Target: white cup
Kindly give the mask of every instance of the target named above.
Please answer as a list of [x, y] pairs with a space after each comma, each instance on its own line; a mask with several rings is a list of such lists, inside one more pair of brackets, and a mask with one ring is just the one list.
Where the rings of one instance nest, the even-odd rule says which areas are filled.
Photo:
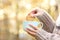
[[32, 29], [33, 28], [28, 25], [31, 24], [34, 26], [39, 28], [40, 30], [43, 26], [43, 23], [42, 22], [32, 21], [24, 21], [23, 24], [23, 29], [30, 28]]

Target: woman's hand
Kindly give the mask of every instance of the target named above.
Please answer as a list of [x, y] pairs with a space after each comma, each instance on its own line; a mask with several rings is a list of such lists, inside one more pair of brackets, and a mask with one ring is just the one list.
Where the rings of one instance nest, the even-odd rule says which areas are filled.
[[[33, 20], [36, 16], [40, 15], [39, 16], [43, 14], [44, 12], [42, 9], [38, 8], [37, 8], [33, 10], [27, 15], [26, 19], [29, 20]], [[31, 35], [33, 36], [37, 36], [35, 35], [37, 30], [40, 30], [38, 28], [30, 24], [30, 26], [35, 30], [33, 30], [29, 28], [26, 29], [26, 32]]]
[[30, 26], [34, 29], [26, 28], [26, 32], [31, 35], [35, 37], [37, 32], [37, 30], [40, 30], [38, 28], [30, 24], [28, 25]]
[[44, 12], [45, 11], [39, 8], [37, 8], [28, 13], [27, 17], [26, 15], [26, 20], [32, 20], [30, 21], [35, 20], [33, 19], [37, 16], [39, 16], [43, 15]]
[[39, 8], [35, 8], [37, 9], [33, 9], [28, 15], [31, 15], [33, 17], [40, 15], [42, 15], [44, 12], [44, 10]]

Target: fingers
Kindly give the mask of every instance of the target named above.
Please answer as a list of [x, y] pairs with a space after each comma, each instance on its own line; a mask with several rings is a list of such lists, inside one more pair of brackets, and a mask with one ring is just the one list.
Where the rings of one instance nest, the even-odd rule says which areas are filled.
[[36, 30], [28, 28], [26, 29], [32, 32], [36, 33]]
[[28, 28], [26, 28], [26, 32], [29, 34], [33, 36], [37, 36], [36, 35], [38, 28], [30, 24], [28, 25], [30, 26], [34, 29]]
[[28, 25], [31, 26], [34, 30], [38, 30], [38, 28], [30, 24]]
[[37, 9], [36, 9], [31, 12], [33, 14], [37, 14]]
[[26, 32], [31, 35], [34, 36], [35, 36], [35, 33], [31, 31], [28, 29], [26, 29]]
[[35, 17], [35, 13], [36, 15], [38, 11], [36, 10], [38, 9], [35, 9], [31, 11], [28, 15], [32, 15], [30, 16]]

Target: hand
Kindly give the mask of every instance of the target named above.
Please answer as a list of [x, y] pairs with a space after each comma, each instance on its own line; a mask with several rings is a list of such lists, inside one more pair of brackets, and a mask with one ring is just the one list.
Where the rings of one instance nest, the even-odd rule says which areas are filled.
[[26, 28], [26, 32], [31, 35], [35, 37], [36, 36], [37, 30], [40, 30], [38, 28], [30, 24], [29, 26], [30, 26], [34, 29]]
[[44, 12], [44, 10], [39, 8], [36, 8], [32, 10], [28, 15], [32, 16], [33, 17], [40, 15], [42, 15]]
[[39, 8], [37, 8], [28, 13], [27, 17], [26, 15], [26, 20], [29, 20], [27, 21], [32, 20], [30, 21], [35, 20], [33, 19], [37, 16], [39, 16], [43, 15], [44, 12], [45, 11]]

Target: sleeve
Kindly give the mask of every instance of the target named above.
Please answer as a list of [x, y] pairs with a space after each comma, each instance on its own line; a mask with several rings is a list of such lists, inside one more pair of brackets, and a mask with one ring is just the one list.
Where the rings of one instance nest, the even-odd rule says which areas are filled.
[[41, 15], [38, 15], [37, 17], [41, 23], [42, 21], [43, 23], [43, 29], [37, 30], [36, 36], [37, 34], [36, 39], [39, 40], [60, 40], [60, 35], [56, 33], [53, 33], [53, 31], [56, 27], [55, 21], [53, 19], [47, 12], [45, 12]]
[[43, 13], [41, 14], [43, 15], [38, 15], [37, 17], [39, 21], [43, 23], [43, 29], [48, 32], [52, 33], [55, 26], [56, 25], [55, 22], [51, 16], [46, 12], [45, 12]]
[[38, 31], [37, 31], [36, 35], [37, 35], [36, 39], [39, 40], [60, 40], [60, 35], [53, 33], [49, 33], [45, 31], [42, 29]]

